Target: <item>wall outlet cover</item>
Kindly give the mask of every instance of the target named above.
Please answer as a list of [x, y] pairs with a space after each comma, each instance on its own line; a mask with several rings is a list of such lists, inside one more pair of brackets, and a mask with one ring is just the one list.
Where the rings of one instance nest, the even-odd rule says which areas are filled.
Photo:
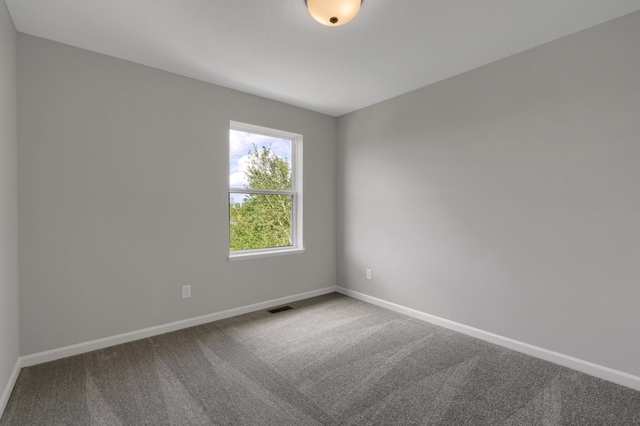
[[183, 299], [190, 298], [191, 296], [191, 285], [183, 285], [182, 288], [182, 297]]

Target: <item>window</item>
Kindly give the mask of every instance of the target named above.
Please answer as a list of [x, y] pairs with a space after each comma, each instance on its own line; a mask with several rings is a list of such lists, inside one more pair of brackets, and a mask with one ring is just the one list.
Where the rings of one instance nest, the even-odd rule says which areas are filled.
[[230, 125], [229, 150], [229, 259], [234, 260], [300, 252], [303, 251], [302, 232], [302, 135], [232, 121]]

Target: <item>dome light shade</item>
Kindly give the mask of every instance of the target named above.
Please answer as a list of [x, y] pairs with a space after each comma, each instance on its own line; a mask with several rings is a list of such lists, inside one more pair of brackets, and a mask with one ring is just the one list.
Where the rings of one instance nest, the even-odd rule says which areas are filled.
[[307, 5], [309, 12], [314, 19], [323, 24], [329, 26], [339, 26], [350, 22], [359, 12], [362, 0], [306, 0]]

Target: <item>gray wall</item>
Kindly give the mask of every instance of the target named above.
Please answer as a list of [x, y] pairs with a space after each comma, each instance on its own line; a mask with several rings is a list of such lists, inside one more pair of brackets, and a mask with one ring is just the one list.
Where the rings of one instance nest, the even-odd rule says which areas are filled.
[[[21, 351], [24, 355], [335, 285], [336, 264], [335, 253], [336, 119], [327, 116], [20, 33], [18, 40], [19, 187], [21, 295], [20, 299]], [[230, 119], [304, 134], [304, 230], [305, 254], [228, 262], [228, 135]], [[192, 299], [181, 300], [180, 286], [192, 284]]]
[[[338, 123], [339, 163], [339, 283], [353, 290], [494, 333], [640, 376], [640, 271], [640, 13], [635, 13], [450, 79], [341, 117]], [[366, 267], [373, 268], [373, 281], [365, 280]]]
[[17, 121], [16, 90], [16, 31], [4, 2], [0, 0], [0, 395], [4, 390], [18, 357], [18, 269], [17, 210], [18, 206], [17, 195]]

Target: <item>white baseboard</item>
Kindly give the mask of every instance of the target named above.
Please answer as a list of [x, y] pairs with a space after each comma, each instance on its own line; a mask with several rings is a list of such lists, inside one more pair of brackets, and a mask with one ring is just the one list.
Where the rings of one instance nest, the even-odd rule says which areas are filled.
[[363, 301], [372, 304], [449, 329], [492, 343], [557, 364], [609, 381], [640, 391], [640, 377], [552, 351], [525, 343], [449, 320], [406, 307], [342, 287], [337, 287], [337, 292]]
[[20, 358], [18, 358], [14, 366], [13, 370], [5, 387], [0, 398], [0, 418], [3, 414], [10, 397], [12, 391], [14, 387], [18, 377], [21, 367], [22, 367]]
[[640, 377], [565, 355], [462, 324], [393, 303], [342, 287], [333, 286], [236, 308], [144, 329], [37, 353], [19, 357], [13, 371], [0, 399], [0, 416], [3, 412], [21, 368], [35, 365], [116, 345], [231, 317], [330, 293], [336, 292], [403, 314], [459, 332], [492, 343], [573, 369], [606, 380], [640, 391]]
[[332, 286], [316, 290], [236, 308], [157, 326], [73, 345], [28, 355], [20, 357], [20, 368], [35, 365], [112, 346], [187, 328], [247, 313], [265, 309], [337, 291], [337, 287]]

